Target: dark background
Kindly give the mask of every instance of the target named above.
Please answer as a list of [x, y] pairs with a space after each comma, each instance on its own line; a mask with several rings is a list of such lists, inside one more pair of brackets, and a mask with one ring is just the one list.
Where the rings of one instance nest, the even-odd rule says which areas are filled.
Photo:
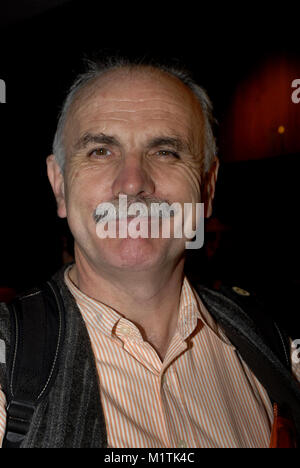
[[[68, 236], [66, 222], [57, 218], [55, 203], [46, 175], [45, 157], [50, 153], [59, 109], [66, 92], [77, 72], [82, 70], [81, 58], [105, 49], [115, 50], [130, 57], [154, 56], [159, 59], [178, 57], [193, 73], [195, 78], [208, 92], [212, 100], [219, 125], [216, 129], [221, 164], [215, 202], [214, 219], [207, 224], [206, 248], [198, 252], [189, 252], [189, 266], [204, 282], [211, 283], [221, 280], [270, 295], [288, 298], [283, 315], [295, 324], [299, 314], [297, 293], [300, 282], [298, 268], [300, 257], [298, 220], [300, 159], [300, 106], [291, 102], [291, 81], [300, 77], [300, 11], [292, 4], [267, 4], [250, 2], [226, 4], [200, 2], [194, 3], [113, 3], [82, 1], [2, 1], [0, 20], [0, 78], [5, 80], [7, 88], [7, 104], [0, 104], [1, 199], [1, 254], [0, 285], [21, 290], [45, 279], [61, 266]], [[279, 125], [285, 126], [284, 136], [277, 132]]]

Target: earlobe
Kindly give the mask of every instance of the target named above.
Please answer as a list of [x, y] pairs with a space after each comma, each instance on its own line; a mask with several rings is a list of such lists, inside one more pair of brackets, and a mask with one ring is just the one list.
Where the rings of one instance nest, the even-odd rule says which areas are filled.
[[59, 217], [64, 218], [66, 217], [66, 208], [65, 197], [64, 182], [64, 178], [62, 173], [60, 167], [57, 162], [54, 155], [48, 156], [46, 161], [47, 165], [47, 170], [48, 178], [52, 188], [57, 204], [57, 213]]

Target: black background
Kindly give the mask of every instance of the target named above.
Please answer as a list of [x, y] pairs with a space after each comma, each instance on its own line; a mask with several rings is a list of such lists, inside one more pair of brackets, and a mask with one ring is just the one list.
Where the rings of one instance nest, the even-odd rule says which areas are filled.
[[[106, 49], [116, 50], [128, 56], [178, 57], [191, 70], [200, 84], [206, 88], [214, 104], [216, 118], [221, 126], [236, 86], [258, 63], [273, 54], [280, 52], [300, 55], [300, 13], [293, 4], [242, 3], [190, 2], [157, 3], [145, 2], [135, 3], [54, 1], [34, 2], [1, 1], [0, 44], [1, 51], [0, 78], [5, 80], [7, 88], [7, 103], [0, 105], [0, 135], [1, 169], [0, 197], [1, 203], [1, 254], [0, 285], [21, 290], [48, 277], [62, 265], [62, 235], [67, 232], [66, 223], [57, 218], [55, 202], [46, 175], [45, 157], [50, 153], [59, 109], [68, 87], [78, 72], [82, 70], [82, 57]], [[220, 148], [221, 167], [215, 202], [215, 215], [230, 228], [216, 256], [208, 262], [204, 251], [191, 253], [188, 265], [206, 281], [220, 279], [271, 294], [294, 294], [283, 314], [293, 321], [298, 321], [297, 289], [300, 281], [298, 271], [300, 258], [298, 217], [300, 160], [299, 155], [280, 155], [276, 158], [235, 163], [222, 162], [222, 148]]]

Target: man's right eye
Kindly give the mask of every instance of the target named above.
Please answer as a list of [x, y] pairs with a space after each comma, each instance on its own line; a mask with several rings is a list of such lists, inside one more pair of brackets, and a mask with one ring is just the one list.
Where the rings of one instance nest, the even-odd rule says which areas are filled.
[[89, 154], [90, 157], [101, 158], [109, 156], [112, 154], [110, 150], [104, 147], [99, 147], [101, 148], [97, 148], [90, 151]]

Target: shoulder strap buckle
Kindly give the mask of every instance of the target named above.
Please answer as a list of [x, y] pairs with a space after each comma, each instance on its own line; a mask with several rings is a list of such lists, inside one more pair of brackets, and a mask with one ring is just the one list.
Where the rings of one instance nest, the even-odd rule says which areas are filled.
[[19, 446], [25, 437], [28, 431], [33, 414], [35, 409], [34, 405], [27, 402], [13, 400], [9, 404], [7, 408], [7, 412], [6, 435], [6, 448], [14, 448]]

